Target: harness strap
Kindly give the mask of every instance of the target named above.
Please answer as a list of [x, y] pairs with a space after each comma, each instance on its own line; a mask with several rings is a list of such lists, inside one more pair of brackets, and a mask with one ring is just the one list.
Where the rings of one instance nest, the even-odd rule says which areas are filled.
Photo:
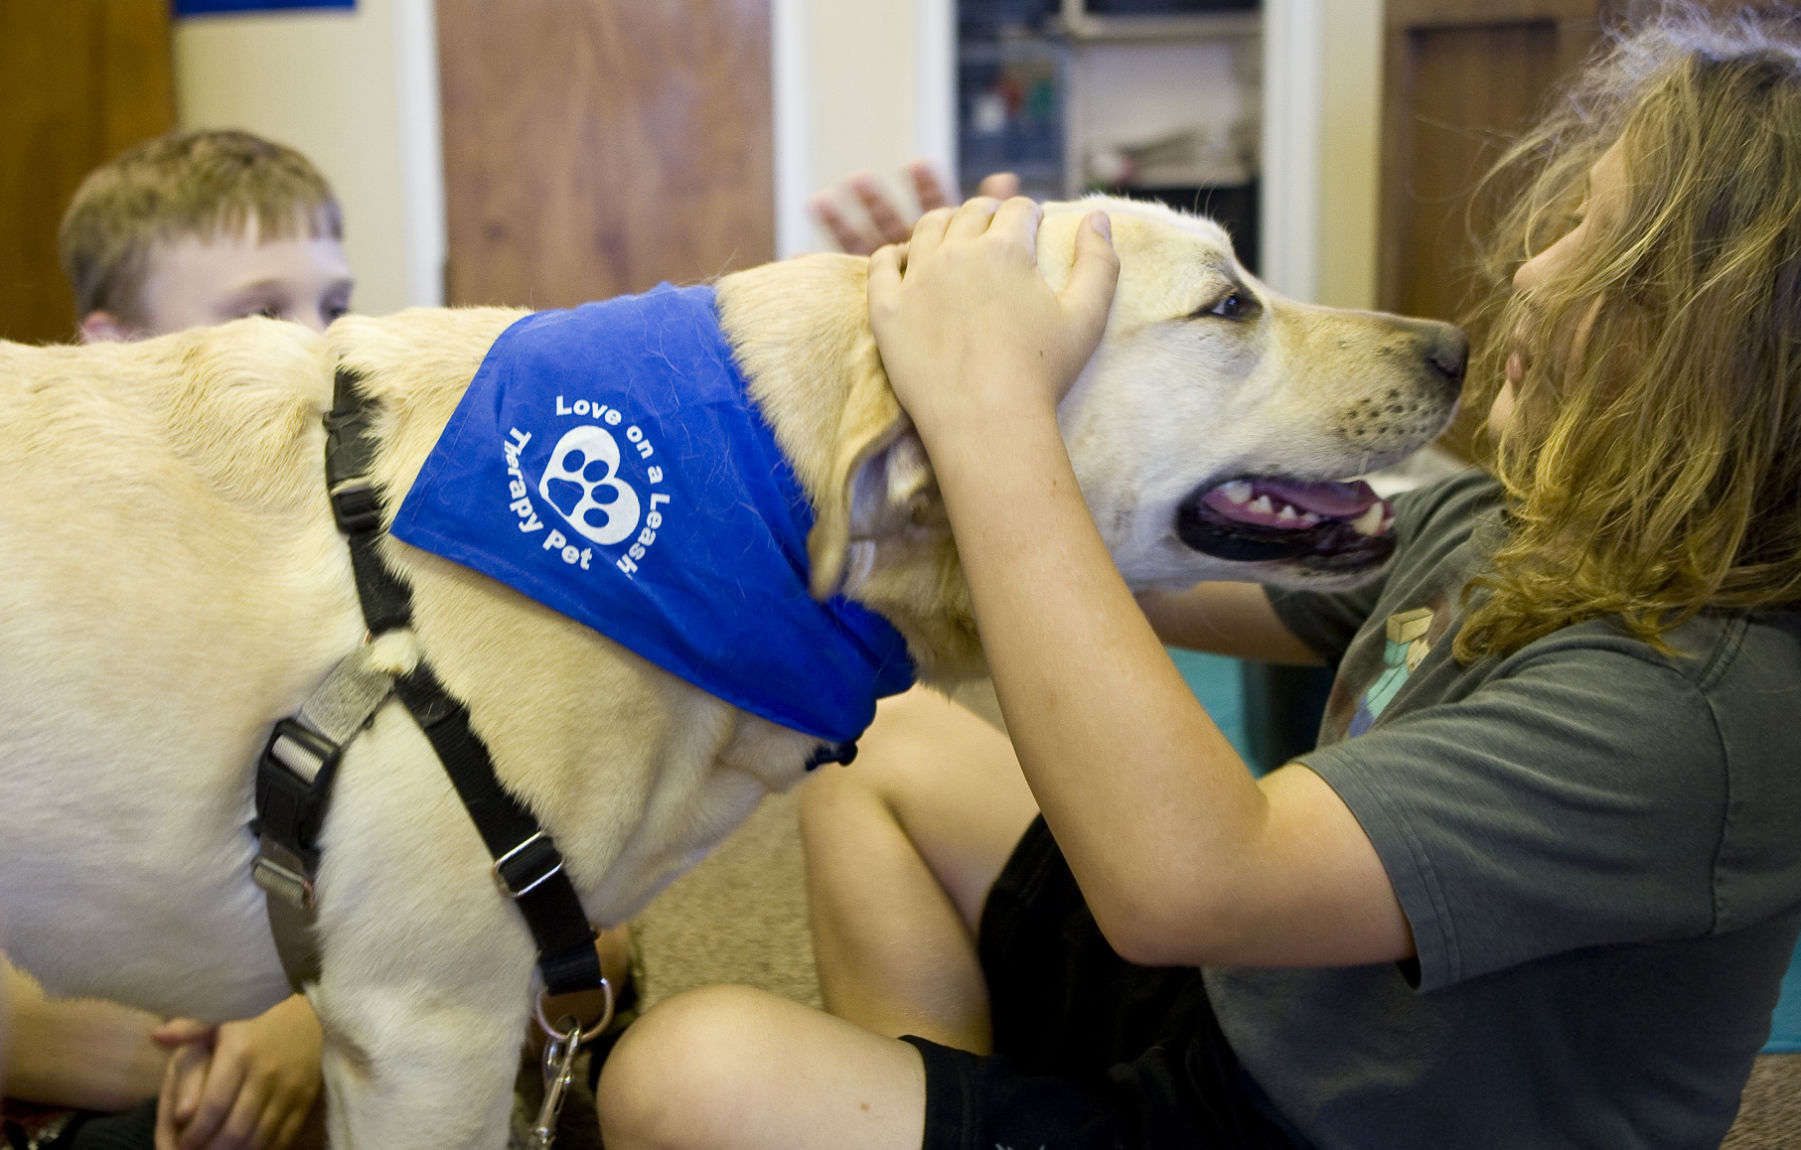
[[367, 642], [338, 664], [295, 716], [278, 721], [259, 759], [255, 787], [257, 817], [253, 827], [259, 841], [259, 854], [252, 866], [253, 879], [264, 891], [275, 944], [290, 983], [296, 990], [319, 975], [314, 886], [320, 854], [316, 841], [344, 745], [363, 729], [394, 691], [393, 676], [373, 665]]
[[495, 862], [491, 872], [502, 893], [517, 905], [533, 934], [548, 992], [555, 995], [599, 987], [603, 980], [592, 929], [573, 886], [563, 870], [563, 857], [529, 810], [498, 782], [487, 746], [471, 731], [468, 710], [445, 691], [424, 665], [396, 682], [396, 691], [431, 742]]
[[[539, 966], [551, 995], [605, 987], [590, 924], [556, 847], [528, 809], [500, 785], [488, 749], [470, 727], [468, 709], [449, 695], [424, 664], [399, 680], [371, 666], [367, 642], [338, 665], [295, 717], [279, 721], [259, 761], [256, 792], [259, 856], [252, 868], [256, 881], [266, 892], [271, 924], [286, 973], [296, 989], [319, 975], [313, 882], [320, 858], [316, 841], [342, 751], [391, 695], [399, 695], [429, 740], [495, 861], [492, 872], [503, 894], [518, 906], [539, 950]], [[326, 476], [335, 518], [348, 543], [361, 607], [371, 636], [411, 625], [410, 589], [382, 563], [377, 547], [384, 531], [381, 501], [370, 477], [375, 451], [371, 411], [356, 388], [357, 375], [340, 369], [336, 377], [333, 409], [325, 419], [327, 439]]]
[[358, 376], [341, 368], [335, 375], [333, 409], [323, 418], [327, 436], [325, 474], [335, 520], [349, 547], [359, 598], [369, 634], [376, 636], [411, 624], [410, 589], [382, 563], [377, 548], [384, 531], [382, 503], [371, 478], [377, 441], [370, 429], [374, 413], [357, 389]]

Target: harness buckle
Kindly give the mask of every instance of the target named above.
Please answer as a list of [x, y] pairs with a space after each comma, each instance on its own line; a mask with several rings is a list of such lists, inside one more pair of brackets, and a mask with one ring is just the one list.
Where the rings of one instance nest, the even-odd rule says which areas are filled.
[[366, 476], [352, 476], [330, 486], [329, 493], [335, 520], [340, 531], [347, 535], [363, 534], [380, 529], [383, 507], [372, 481]]
[[319, 857], [314, 842], [323, 813], [323, 800], [342, 753], [341, 746], [290, 716], [278, 720], [259, 759], [256, 775], [256, 833], [286, 847], [309, 875], [316, 869]]
[[554, 844], [540, 829], [496, 859], [491, 869], [495, 882], [505, 897], [517, 901], [563, 870], [564, 861]]
[[268, 895], [284, 900], [302, 912], [312, 913], [316, 908], [316, 891], [311, 877], [277, 861], [265, 852], [252, 862], [252, 879]]

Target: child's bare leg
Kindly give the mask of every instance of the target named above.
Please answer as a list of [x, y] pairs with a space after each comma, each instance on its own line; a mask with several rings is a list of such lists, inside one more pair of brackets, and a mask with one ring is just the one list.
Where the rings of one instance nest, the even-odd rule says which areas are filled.
[[918, 1150], [924, 1132], [925, 1074], [918, 1052], [907, 1044], [879, 1036], [830, 1015], [763, 991], [718, 985], [677, 995], [655, 1006], [628, 1029], [605, 1064], [596, 1093], [603, 1143], [610, 1150], [841, 1150]]
[[975, 927], [988, 891], [1037, 809], [1006, 737], [987, 722], [935, 692], [919, 688], [883, 703], [853, 765], [827, 771], [801, 789], [801, 809], [813, 935], [824, 1001], [831, 1012], [884, 1035], [912, 1034], [983, 1053], [991, 1046], [987, 995], [976, 956]]

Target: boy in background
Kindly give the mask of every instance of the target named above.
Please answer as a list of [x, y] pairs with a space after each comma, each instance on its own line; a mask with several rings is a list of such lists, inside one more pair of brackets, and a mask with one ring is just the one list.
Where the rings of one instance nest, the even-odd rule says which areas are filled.
[[[302, 323], [318, 332], [348, 310], [354, 283], [342, 245], [341, 210], [327, 182], [304, 155], [241, 131], [208, 130], [159, 137], [138, 145], [89, 174], [78, 189], [59, 230], [60, 257], [76, 298], [82, 340], [144, 338], [256, 314]], [[20, 1108], [8, 1101], [0, 1144], [71, 1150], [106, 1147], [178, 1150], [283, 1150], [301, 1139], [320, 1145], [320, 1026], [304, 998], [295, 995], [259, 1017], [214, 1026], [187, 1019], [166, 1020], [107, 1001], [49, 999], [33, 981], [0, 959], [0, 1014], [11, 1013], [11, 1035], [0, 1070], [10, 1096], [44, 1105]]]
[[258, 314], [298, 322], [319, 331], [348, 310], [353, 282], [342, 244], [341, 210], [327, 182], [306, 158], [293, 150], [241, 131], [213, 130], [160, 137], [141, 144], [92, 172], [81, 184], [63, 220], [59, 236], [61, 262], [74, 291], [83, 340], [141, 338]]

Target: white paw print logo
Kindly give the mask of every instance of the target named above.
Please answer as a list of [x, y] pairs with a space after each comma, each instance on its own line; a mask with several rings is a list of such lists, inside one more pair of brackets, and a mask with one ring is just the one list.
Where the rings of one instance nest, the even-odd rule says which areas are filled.
[[640, 500], [634, 488], [616, 476], [621, 453], [614, 437], [602, 427], [590, 424], [573, 428], [559, 440], [538, 486], [539, 494], [556, 509], [575, 531], [598, 545], [609, 545], [623, 541], [635, 531], [640, 517]]

